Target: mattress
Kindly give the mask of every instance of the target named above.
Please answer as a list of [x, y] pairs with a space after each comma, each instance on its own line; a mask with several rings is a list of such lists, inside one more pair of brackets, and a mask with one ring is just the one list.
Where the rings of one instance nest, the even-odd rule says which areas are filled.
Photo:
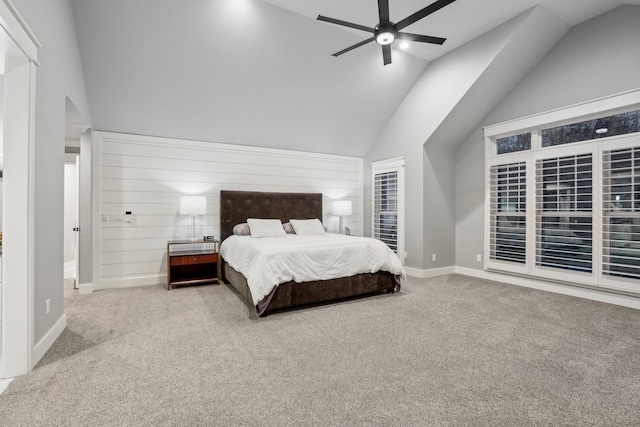
[[221, 245], [220, 254], [231, 267], [246, 277], [254, 305], [271, 293], [275, 286], [289, 281], [302, 282], [325, 280], [352, 276], [357, 274], [387, 271], [406, 280], [406, 273], [397, 255], [383, 242], [372, 238], [348, 236], [333, 234], [302, 236], [293, 234], [282, 237], [255, 238], [250, 236], [230, 236]]

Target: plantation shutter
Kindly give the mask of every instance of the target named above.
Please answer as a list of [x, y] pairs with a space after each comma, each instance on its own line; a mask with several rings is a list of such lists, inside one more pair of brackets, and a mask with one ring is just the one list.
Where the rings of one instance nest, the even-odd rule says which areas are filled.
[[626, 149], [603, 151], [603, 275], [640, 279], [640, 147], [624, 148]]
[[374, 175], [374, 218], [373, 229], [374, 237], [386, 243], [393, 251], [397, 253], [398, 233], [397, 225], [398, 225], [398, 171], [378, 173]]
[[386, 243], [398, 256], [403, 263], [406, 256], [404, 248], [404, 157], [372, 163], [372, 236]]
[[526, 260], [526, 162], [490, 166], [490, 184], [490, 259], [524, 264]]
[[593, 254], [592, 213], [593, 185], [593, 174], [592, 153], [540, 159], [536, 161], [536, 266], [590, 273], [592, 269]]

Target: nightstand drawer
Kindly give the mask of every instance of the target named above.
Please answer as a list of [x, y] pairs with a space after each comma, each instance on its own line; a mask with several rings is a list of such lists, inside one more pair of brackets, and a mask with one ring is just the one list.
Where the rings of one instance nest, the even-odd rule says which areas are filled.
[[178, 255], [180, 256], [173, 255], [169, 258], [171, 259], [170, 263], [172, 266], [185, 265], [190, 265], [212, 263], [216, 263], [218, 260], [218, 254], [212, 253], [214, 254], [206, 254], [184, 255]]

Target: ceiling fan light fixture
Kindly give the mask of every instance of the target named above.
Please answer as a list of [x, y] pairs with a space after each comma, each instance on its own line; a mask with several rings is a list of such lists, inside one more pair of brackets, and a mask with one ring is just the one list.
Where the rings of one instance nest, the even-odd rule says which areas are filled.
[[[431, 4], [424, 7], [416, 12], [397, 22], [391, 22], [389, 12], [389, 0], [377, 0], [379, 23], [373, 28], [362, 25], [320, 15], [318, 15], [317, 20], [355, 29], [369, 33], [373, 33], [371, 37], [335, 53], [331, 55], [337, 57], [374, 41], [378, 44], [382, 46], [383, 62], [385, 66], [391, 63], [391, 45], [396, 38], [407, 41], [426, 43], [441, 45], [447, 40], [445, 38], [402, 32], [403, 29], [456, 1], [457, 0], [436, 0]], [[406, 42], [398, 44], [401, 49], [407, 49], [410, 45]]]
[[399, 46], [400, 48], [404, 50], [409, 48], [409, 43], [406, 41], [402, 41]]
[[395, 35], [393, 32], [389, 31], [382, 31], [376, 35], [376, 42], [381, 45], [388, 45], [392, 43], [395, 39]]

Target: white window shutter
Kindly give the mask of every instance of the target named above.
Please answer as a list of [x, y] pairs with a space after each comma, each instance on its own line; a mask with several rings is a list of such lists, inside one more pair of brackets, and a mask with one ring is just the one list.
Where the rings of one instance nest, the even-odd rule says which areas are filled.
[[405, 258], [404, 247], [404, 158], [390, 160], [372, 163], [372, 236], [386, 243], [398, 256], [403, 263]]

